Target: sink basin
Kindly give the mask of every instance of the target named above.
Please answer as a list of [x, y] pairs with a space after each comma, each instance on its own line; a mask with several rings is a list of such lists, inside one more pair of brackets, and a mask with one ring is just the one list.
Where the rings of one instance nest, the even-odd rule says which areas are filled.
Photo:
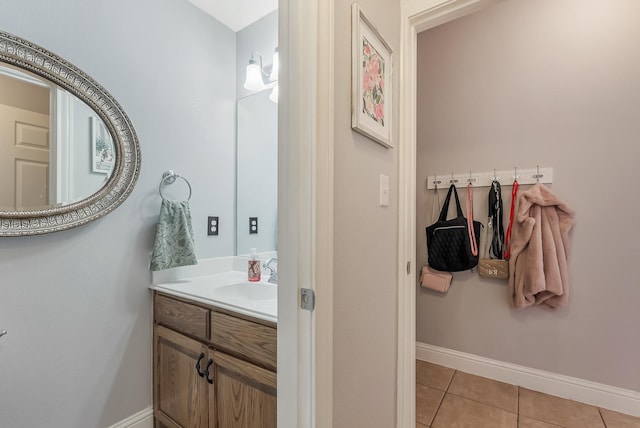
[[213, 293], [218, 297], [224, 299], [236, 300], [239, 299], [250, 301], [263, 300], [272, 300], [277, 299], [277, 286], [274, 284], [259, 282], [260, 283], [248, 282], [239, 282], [223, 286], [214, 290]]

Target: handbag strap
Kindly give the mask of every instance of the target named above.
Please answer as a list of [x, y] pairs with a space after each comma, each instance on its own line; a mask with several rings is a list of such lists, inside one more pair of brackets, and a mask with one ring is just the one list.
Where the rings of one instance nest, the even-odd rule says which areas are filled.
[[505, 238], [504, 251], [504, 259], [506, 260], [510, 259], [510, 242], [512, 233], [512, 229], [514, 218], [515, 207], [517, 195], [519, 187], [519, 184], [517, 180], [514, 180], [512, 191], [512, 195], [509, 224]]
[[454, 194], [455, 198], [457, 213], [457, 217], [463, 217], [463, 215], [459, 199], [456, 188], [454, 184], [452, 184], [449, 189], [441, 210], [439, 218], [439, 221], [446, 221], [448, 213], [449, 205], [452, 193]]
[[473, 226], [473, 187], [470, 182], [467, 186], [467, 193], [466, 204], [468, 232], [470, 241], [471, 251], [474, 256], [478, 256], [478, 250], [474, 227]]
[[439, 190], [437, 184], [434, 189], [434, 197], [432, 207], [431, 221], [430, 224], [432, 224], [436, 222], [436, 216], [440, 211], [440, 205]]
[[496, 180], [492, 180], [491, 187], [488, 197], [488, 215], [489, 217], [488, 224], [493, 230], [491, 237], [487, 242], [487, 252], [490, 258], [500, 259], [503, 255], [503, 250], [505, 235], [503, 224], [503, 203], [500, 183]]
[[483, 259], [490, 258], [490, 249], [491, 241], [489, 237], [492, 232], [489, 230], [492, 229], [491, 219], [489, 218], [488, 222], [487, 223], [487, 227], [483, 229], [482, 234], [481, 243], [484, 242], [484, 246], [482, 247], [482, 251], [481, 258]]

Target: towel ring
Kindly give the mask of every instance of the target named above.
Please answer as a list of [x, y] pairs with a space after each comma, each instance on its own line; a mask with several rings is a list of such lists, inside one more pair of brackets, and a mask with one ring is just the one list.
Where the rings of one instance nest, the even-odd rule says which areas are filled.
[[189, 190], [189, 194], [187, 200], [188, 201], [191, 199], [192, 191], [191, 185], [187, 179], [171, 170], [164, 172], [161, 181], [159, 185], [159, 193], [162, 199], [166, 199], [162, 193], [163, 184], [173, 184], [177, 178], [181, 178], [187, 185]]

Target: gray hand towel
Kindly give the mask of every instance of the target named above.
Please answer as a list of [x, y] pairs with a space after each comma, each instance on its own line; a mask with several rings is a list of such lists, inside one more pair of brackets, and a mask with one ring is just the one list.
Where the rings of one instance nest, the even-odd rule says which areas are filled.
[[195, 246], [191, 221], [190, 209], [188, 201], [182, 201], [180, 202], [164, 199], [163, 198], [160, 213], [159, 223], [158, 221], [150, 269], [154, 271], [162, 270], [182, 266], [193, 265], [197, 264], [197, 259], [195, 253]]

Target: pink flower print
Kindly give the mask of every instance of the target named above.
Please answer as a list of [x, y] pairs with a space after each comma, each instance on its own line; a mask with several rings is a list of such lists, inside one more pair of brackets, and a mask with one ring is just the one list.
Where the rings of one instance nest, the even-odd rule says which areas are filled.
[[365, 92], [368, 92], [372, 90], [375, 85], [375, 79], [373, 75], [371, 73], [368, 66], [363, 69], [363, 88]]
[[362, 52], [363, 56], [362, 61], [362, 98], [363, 104], [362, 109], [363, 113], [378, 123], [384, 126], [384, 60], [372, 45], [370, 45], [367, 39], [363, 37]]
[[378, 104], [377, 104], [375, 113], [376, 117], [376, 119], [378, 122], [382, 122], [384, 118], [384, 106], [382, 102]]
[[374, 56], [370, 64], [371, 64], [371, 73], [375, 75], [379, 75], [379, 71], [380, 67], [379, 58], [376, 56]]

